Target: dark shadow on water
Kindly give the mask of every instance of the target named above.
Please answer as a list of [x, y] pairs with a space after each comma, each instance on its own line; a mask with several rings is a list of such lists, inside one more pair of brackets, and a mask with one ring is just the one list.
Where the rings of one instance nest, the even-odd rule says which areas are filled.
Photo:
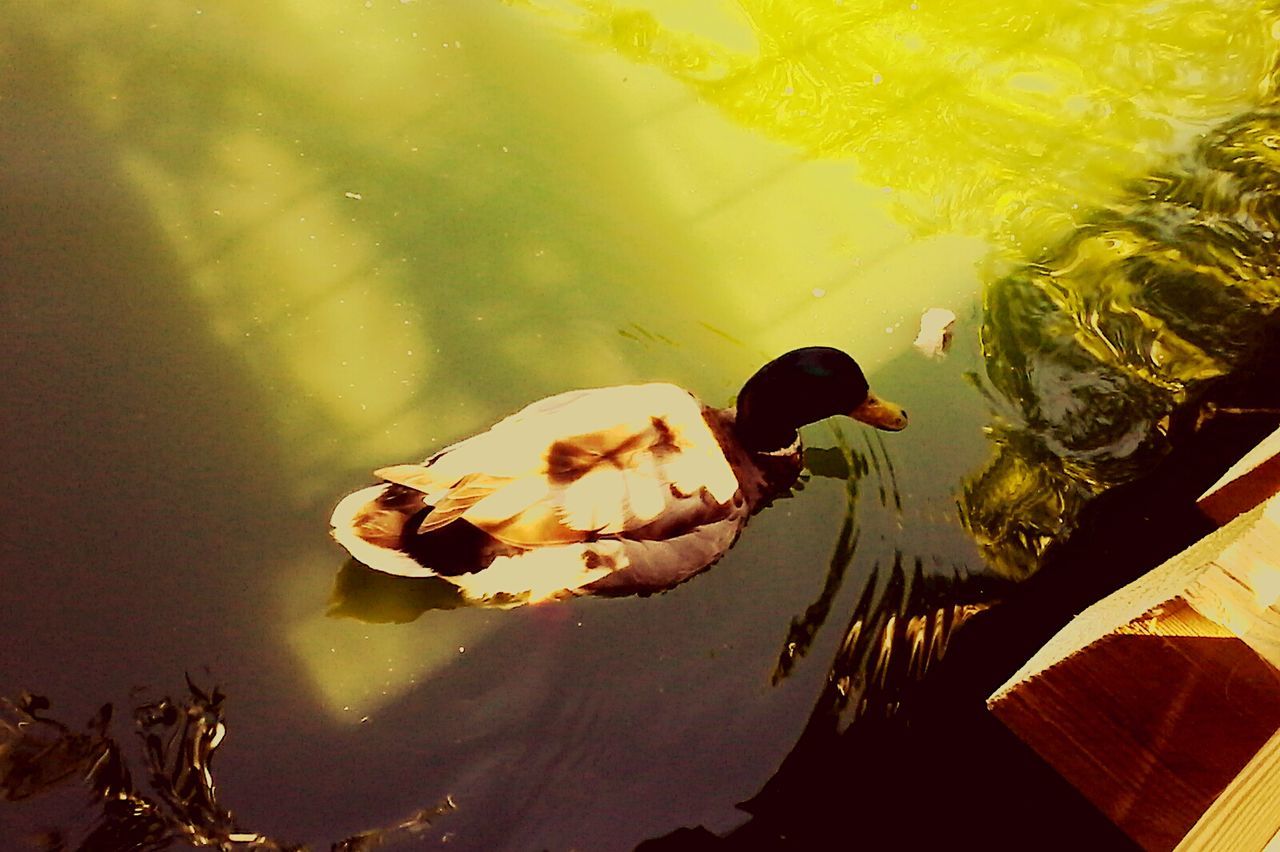
[[[775, 686], [788, 676], [798, 661], [807, 654], [819, 630], [825, 623], [856, 553], [861, 532], [857, 522], [857, 508], [859, 496], [859, 481], [872, 469], [868, 455], [851, 448], [842, 431], [836, 430], [836, 447], [806, 447], [804, 454], [805, 469], [810, 476], [842, 480], [845, 484], [846, 506], [842, 522], [830, 560], [824, 584], [817, 597], [802, 614], [792, 619], [772, 676], [772, 682]], [[864, 603], [876, 590], [878, 565], [872, 571], [863, 594]], [[883, 502], [884, 485], [881, 480], [880, 487]]]

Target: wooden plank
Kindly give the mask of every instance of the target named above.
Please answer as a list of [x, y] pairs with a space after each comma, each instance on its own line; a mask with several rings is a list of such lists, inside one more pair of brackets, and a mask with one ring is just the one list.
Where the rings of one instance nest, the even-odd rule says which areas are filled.
[[1280, 726], [1280, 675], [1243, 643], [1181, 601], [1172, 601], [1145, 615], [1129, 630], [1108, 635], [1078, 655], [1044, 672], [1024, 688], [1012, 690], [990, 706], [995, 714], [1144, 848], [1171, 850]]
[[1280, 722], [1280, 497], [1272, 497], [1159, 568], [1080, 614], [987, 702], [994, 713], [1146, 849], [1173, 850], [1190, 832], [1199, 831], [1186, 842], [1221, 848], [1262, 849], [1280, 829], [1280, 813], [1272, 813], [1272, 801], [1280, 808], [1280, 781], [1273, 775]]
[[1280, 768], [1280, 730], [1278, 730], [1216, 800], [1176, 847], [1179, 852], [1230, 850], [1247, 850], [1280, 847]]
[[[1264, 521], [1264, 511], [1271, 506], [1274, 512], [1267, 522], [1274, 524], [1277, 520], [1274, 500], [1240, 515], [1223, 527], [1147, 574], [1081, 613], [1048, 642], [990, 698], [995, 701], [1012, 688], [1094, 643], [1113, 630], [1136, 620], [1163, 602], [1179, 596], [1196, 582], [1210, 564], [1222, 559], [1229, 547], [1247, 537]], [[1226, 558], [1230, 565], [1247, 564], [1247, 560], [1235, 560], [1229, 554]], [[1262, 587], [1267, 590], [1271, 585], [1263, 581]]]
[[1280, 429], [1278, 429], [1234, 465], [1209, 489], [1196, 501], [1203, 512], [1220, 524], [1224, 524], [1238, 515], [1255, 507], [1280, 491]]

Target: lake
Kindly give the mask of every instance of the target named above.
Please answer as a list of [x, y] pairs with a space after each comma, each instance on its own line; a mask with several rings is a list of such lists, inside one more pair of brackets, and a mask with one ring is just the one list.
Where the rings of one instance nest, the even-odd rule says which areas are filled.
[[[317, 847], [431, 811], [396, 840], [466, 849], [625, 849], [683, 826], [733, 830], [818, 711], [842, 729], [892, 707], [890, 680], [921, 677], [925, 661], [878, 663], [873, 636], [943, 648], [952, 630], [1032, 573], [1093, 499], [1148, 472], [1168, 451], [1204, 389], [1250, 359], [1279, 301], [1280, 109], [1275, 88], [1280, 18], [1260, 0], [903, 2], [584, 0], [294, 2], [87, 0], [68, 8], [32, 2], [6, 12], [0, 92], [0, 395], [4, 403], [0, 695], [40, 694], [71, 732], [111, 702], [110, 734], [140, 789], [146, 776], [132, 709], [219, 689], [226, 737], [217, 736], [217, 801], [246, 833]], [[876, 389], [912, 412], [900, 435], [830, 420], [805, 430], [810, 471], [799, 491], [755, 517], [732, 552], [709, 571], [660, 596], [568, 601], [509, 610], [431, 608], [419, 589], [351, 566], [327, 532], [331, 507], [385, 464], [418, 460], [535, 400], [571, 388], [670, 380], [723, 405], [762, 362], [792, 347], [822, 344], [854, 353]], [[114, 818], [84, 799], [82, 753], [32, 787], [7, 779], [0, 828], [7, 849], [84, 836]], [[928, 356], [913, 346], [922, 313], [934, 307], [957, 315], [950, 352]], [[200, 823], [190, 812], [144, 845], [135, 834], [94, 848], [180, 848], [172, 825]]]

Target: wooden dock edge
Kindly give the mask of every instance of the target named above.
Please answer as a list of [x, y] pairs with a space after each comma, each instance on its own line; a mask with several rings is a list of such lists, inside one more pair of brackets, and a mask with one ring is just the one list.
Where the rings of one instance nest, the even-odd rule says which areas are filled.
[[1280, 495], [1280, 429], [1201, 498], [1200, 504], [1211, 517], [1227, 520], [1221, 528], [1142, 577], [1080, 613], [987, 700], [990, 710], [1145, 849], [1280, 850]]

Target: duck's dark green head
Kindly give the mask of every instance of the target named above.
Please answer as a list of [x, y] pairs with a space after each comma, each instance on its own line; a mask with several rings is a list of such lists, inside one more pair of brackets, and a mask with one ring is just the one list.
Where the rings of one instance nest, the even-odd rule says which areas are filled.
[[738, 397], [735, 430], [744, 447], [755, 452], [771, 452], [790, 446], [795, 440], [799, 426], [837, 415], [846, 415], [886, 431], [899, 431], [907, 426], [907, 415], [903, 409], [872, 394], [862, 370], [854, 359], [840, 350], [828, 347], [807, 347], [789, 352], [766, 364], [747, 381]]

